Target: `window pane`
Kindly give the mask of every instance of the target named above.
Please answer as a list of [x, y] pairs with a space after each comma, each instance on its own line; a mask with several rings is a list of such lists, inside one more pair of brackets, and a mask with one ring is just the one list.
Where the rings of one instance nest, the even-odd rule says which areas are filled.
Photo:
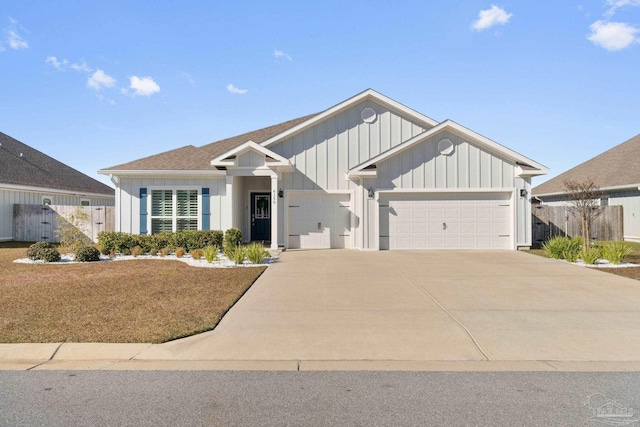
[[152, 216], [172, 216], [172, 190], [153, 190], [152, 193]]
[[152, 219], [152, 234], [160, 233], [161, 232], [165, 231], [172, 232], [172, 219]]
[[177, 222], [177, 230], [197, 230], [198, 223], [197, 219], [178, 219]]
[[197, 197], [198, 193], [197, 190], [177, 190], [177, 211], [176, 213], [178, 217], [192, 216], [197, 216], [198, 212]]

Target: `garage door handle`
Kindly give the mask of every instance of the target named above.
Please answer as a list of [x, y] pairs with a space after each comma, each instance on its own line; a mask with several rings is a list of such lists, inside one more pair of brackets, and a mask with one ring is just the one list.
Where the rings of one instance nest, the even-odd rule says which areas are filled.
[[322, 223], [318, 222], [318, 231], [321, 231], [321, 224]]
[[443, 222], [442, 225], [444, 231], [445, 229], [446, 231], [447, 227], [446, 223]]

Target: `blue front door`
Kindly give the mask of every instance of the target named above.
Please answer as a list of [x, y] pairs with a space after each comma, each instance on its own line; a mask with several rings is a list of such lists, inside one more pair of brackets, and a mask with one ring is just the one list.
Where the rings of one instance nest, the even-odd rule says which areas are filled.
[[251, 241], [271, 241], [271, 197], [270, 193], [251, 193]]

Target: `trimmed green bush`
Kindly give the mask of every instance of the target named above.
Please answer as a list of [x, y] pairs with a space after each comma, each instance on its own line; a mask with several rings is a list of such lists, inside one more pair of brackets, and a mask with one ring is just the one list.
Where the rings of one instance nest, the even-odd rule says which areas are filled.
[[116, 252], [125, 253], [125, 249], [130, 253], [131, 248], [132, 248], [138, 244], [135, 236], [128, 233], [120, 232], [107, 232], [103, 231], [103, 232], [98, 233], [98, 241], [102, 254], [109, 254], [114, 249]]
[[60, 261], [61, 257], [54, 245], [50, 243], [45, 241], [41, 241], [33, 244], [28, 248], [27, 253], [27, 257], [33, 260], [41, 260], [47, 262], [56, 262]]
[[74, 254], [74, 260], [78, 262], [94, 262], [100, 260], [100, 251], [92, 246], [86, 246], [77, 249]]
[[224, 234], [224, 245], [225, 251], [227, 247], [234, 247], [242, 245], [243, 238], [242, 233], [239, 229], [235, 228], [231, 228], [226, 230]]
[[602, 257], [607, 260], [613, 264], [618, 264], [622, 262], [626, 256], [627, 256], [632, 252], [632, 248], [624, 242], [620, 241], [611, 241], [606, 243], [602, 245], [601, 252]]
[[163, 232], [150, 235], [135, 235], [119, 232], [101, 232], [98, 236], [98, 241], [102, 253], [106, 255], [114, 251], [125, 254], [131, 253], [131, 249], [136, 246], [140, 246], [144, 253], [148, 253], [154, 255], [166, 248], [172, 249], [181, 247], [190, 252], [194, 249], [201, 249], [211, 245], [222, 247], [223, 243], [223, 235], [222, 231], [216, 230], [183, 230], [175, 233], [167, 232]]
[[263, 245], [257, 242], [254, 242], [246, 246], [246, 258], [254, 264], [260, 264], [264, 258], [269, 256], [269, 252], [264, 249]]

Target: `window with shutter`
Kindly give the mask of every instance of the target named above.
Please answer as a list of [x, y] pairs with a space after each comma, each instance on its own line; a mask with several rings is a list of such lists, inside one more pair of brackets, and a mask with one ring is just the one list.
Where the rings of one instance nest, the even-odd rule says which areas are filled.
[[192, 230], [198, 230], [198, 214], [199, 210], [198, 201], [198, 190], [194, 189], [186, 190], [177, 189], [175, 190], [163, 190], [151, 190], [151, 233], [153, 234], [165, 231]]

